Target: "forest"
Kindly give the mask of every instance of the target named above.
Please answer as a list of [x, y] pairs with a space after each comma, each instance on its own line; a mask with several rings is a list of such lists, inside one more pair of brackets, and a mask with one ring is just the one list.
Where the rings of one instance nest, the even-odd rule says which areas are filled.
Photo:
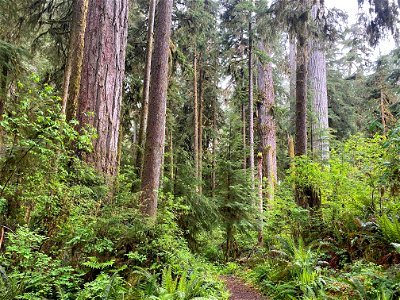
[[400, 0], [0, 0], [0, 299], [188, 300], [347, 299], [395, 300], [400, 298]]

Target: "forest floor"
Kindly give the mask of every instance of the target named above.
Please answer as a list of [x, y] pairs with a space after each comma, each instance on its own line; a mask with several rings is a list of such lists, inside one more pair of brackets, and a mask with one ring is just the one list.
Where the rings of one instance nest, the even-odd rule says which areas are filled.
[[250, 285], [246, 283], [241, 279], [233, 276], [223, 276], [222, 278], [226, 283], [226, 285], [231, 295], [229, 299], [230, 300], [268, 300], [258, 292], [255, 288]]

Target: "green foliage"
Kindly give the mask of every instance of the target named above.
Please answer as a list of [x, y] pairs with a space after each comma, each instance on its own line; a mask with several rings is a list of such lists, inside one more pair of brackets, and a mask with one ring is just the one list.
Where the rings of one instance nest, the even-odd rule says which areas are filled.
[[274, 299], [300, 299], [322, 299], [325, 295], [325, 290], [326, 280], [317, 264], [318, 253], [314, 252], [310, 248], [306, 247], [301, 239], [296, 243], [292, 238], [279, 238], [280, 247], [272, 251], [273, 257], [265, 264], [255, 269], [254, 275], [257, 281], [261, 281], [262, 285]]
[[141, 299], [150, 299], [159, 300], [163, 299], [180, 300], [202, 300], [227, 299], [227, 294], [223, 290], [220, 282], [207, 279], [206, 273], [195, 270], [183, 270], [178, 274], [174, 276], [171, 267], [167, 267], [162, 270], [161, 279], [161, 284], [158, 280], [159, 275], [153, 275], [142, 269], [135, 272], [141, 277], [138, 284], [140, 291], [140, 295]]
[[[5, 152], [0, 159], [0, 197], [6, 202], [2, 217], [5, 223], [12, 227], [18, 224], [27, 223], [46, 231], [50, 231], [57, 227], [58, 217], [71, 207], [71, 203], [69, 179], [72, 183], [70, 175], [76, 175], [68, 171], [68, 164], [73, 165], [78, 172], [82, 167], [69, 148], [72, 143], [82, 150], [90, 150], [92, 133], [88, 131], [88, 135], [79, 135], [75, 129], [75, 121], [68, 124], [60, 113], [60, 98], [56, 96], [52, 88], [48, 85], [40, 86], [38, 76], [32, 76], [27, 83], [18, 83], [18, 87], [12, 98], [8, 99], [12, 105], [0, 124], [4, 135], [2, 147]], [[25, 189], [20, 189], [21, 184]]]
[[240, 272], [240, 267], [237, 263], [233, 262], [228, 262], [223, 269], [222, 272], [224, 274], [230, 275], [231, 274], [236, 274], [239, 270]]
[[72, 267], [64, 264], [61, 260], [54, 259], [42, 251], [41, 248], [46, 238], [31, 231], [26, 227], [19, 227], [15, 233], [8, 234], [9, 242], [7, 245], [7, 250], [1, 255], [4, 269], [2, 270], [3, 278], [3, 286], [0, 287], [5, 292], [21, 299], [61, 298], [66, 299], [70, 298], [80, 281], [79, 275], [75, 274]]
[[255, 223], [254, 216], [255, 208], [254, 204], [255, 200], [255, 196], [251, 189], [251, 183], [248, 176], [242, 168], [242, 159], [243, 155], [240, 137], [234, 133], [240, 131], [240, 123], [237, 115], [232, 111], [228, 113], [228, 122], [223, 129], [220, 145], [222, 150], [219, 157], [217, 157], [217, 166], [218, 164], [217, 176], [216, 199], [219, 205], [219, 212], [221, 220], [221, 225], [226, 231], [226, 246], [225, 259], [228, 260], [231, 256], [235, 257], [237, 254], [237, 244], [235, 240], [235, 233], [241, 233], [250, 234], [251, 231], [255, 229]]
[[260, 283], [265, 292], [270, 295], [273, 299], [396, 299], [399, 292], [398, 275], [397, 270], [385, 270], [381, 267], [371, 263], [367, 263], [359, 261], [351, 265], [345, 265], [343, 270], [335, 270], [327, 268], [326, 264], [320, 260], [322, 252], [313, 250], [309, 247], [305, 247], [301, 241], [297, 244], [291, 239], [281, 239], [280, 247], [276, 250], [272, 250], [267, 260], [252, 271], [251, 276], [255, 281]]
[[[275, 198], [266, 214], [265, 237], [266, 235], [264, 255], [253, 258], [255, 267], [251, 274], [252, 278], [263, 287], [264, 291], [275, 299], [395, 299], [398, 295], [398, 267], [389, 266], [398, 262], [397, 245], [398, 239], [397, 196], [388, 189], [393, 183], [386, 178], [394, 166], [386, 162], [397, 158], [396, 143], [389, 134], [389, 139], [378, 135], [368, 138], [357, 135], [332, 149], [329, 165], [323, 165], [304, 157], [296, 158], [288, 175], [278, 188]], [[322, 207], [318, 212], [312, 212], [298, 207], [293, 200], [293, 184], [300, 185], [311, 184], [319, 190], [322, 200]], [[377, 263], [386, 265], [378, 268]]]
[[[9, 112], [1, 122], [5, 154], [0, 159], [0, 193], [1, 223], [5, 225], [5, 251], [2, 255], [0, 290], [1, 297], [24, 299], [143, 299], [135, 297], [140, 292], [129, 282], [134, 268], [141, 267], [158, 272], [168, 265], [174, 274], [179, 274], [175, 294], [186, 293], [185, 299], [191, 299], [190, 292], [209, 296], [204, 290], [212, 290], [216, 296], [223, 291], [223, 286], [202, 268], [209, 268], [203, 260], [191, 254], [176, 221], [179, 215], [188, 211], [188, 207], [170, 193], [163, 196], [159, 206], [159, 217], [156, 224], [151, 225], [144, 221], [138, 210], [138, 197], [132, 197], [128, 172], [121, 173], [118, 193], [112, 203], [107, 201], [108, 190], [103, 177], [77, 159], [73, 150], [74, 146], [83, 151], [90, 151], [93, 131], [87, 127], [81, 135], [75, 130], [76, 120], [68, 124], [60, 113], [60, 100], [49, 85], [41, 85], [38, 76], [34, 76], [26, 83], [19, 83], [18, 88], [9, 103]], [[169, 279], [165, 269], [164, 281]], [[17, 228], [14, 235], [11, 228]], [[191, 273], [195, 269], [196, 275]]]
[[384, 237], [386, 238], [388, 242], [395, 243], [399, 243], [400, 241], [400, 223], [396, 218], [396, 217], [391, 220], [387, 215], [382, 215], [384, 216], [378, 217], [378, 223], [380, 226], [380, 230], [381, 230]]
[[[315, 30], [303, 22], [311, 10], [294, 1], [275, 1], [271, 7], [266, 1], [204, 0], [174, 1], [174, 33], [171, 42], [167, 121], [167, 140], [158, 217], [154, 224], [146, 223], [139, 211], [139, 194], [132, 193], [139, 184], [139, 175], [134, 166], [137, 151], [135, 143], [141, 106], [148, 1], [134, 1], [130, 7], [129, 41], [122, 113], [121, 169], [113, 198], [102, 176], [81, 162], [75, 153], [90, 151], [95, 132], [89, 127], [77, 132], [77, 121], [66, 122], [61, 113], [61, 101], [51, 83], [60, 86], [70, 15], [70, 1], [13, 1], [0, 0], [1, 21], [0, 36], [1, 100], [5, 100], [5, 113], [0, 125], [0, 259], [0, 299], [227, 299], [226, 295], [213, 267], [204, 260], [203, 256], [216, 263], [228, 262], [222, 272], [240, 274], [249, 266], [256, 268], [250, 273], [272, 299], [399, 299], [399, 242], [400, 130], [394, 121], [398, 116], [399, 50], [380, 58], [373, 69], [368, 70], [365, 58], [369, 50], [362, 45], [362, 27], [351, 27], [352, 38], [326, 50], [344, 53], [344, 58], [329, 52], [328, 90], [330, 105], [330, 126], [340, 143], [332, 139], [330, 160], [325, 165], [304, 156], [293, 160], [293, 168], [287, 172], [288, 160], [283, 150], [279, 150], [280, 179], [274, 200], [265, 205], [264, 247], [256, 246], [257, 212], [249, 172], [243, 169], [248, 151], [240, 134], [244, 125], [240, 115], [242, 107], [246, 118], [248, 87], [249, 20], [256, 13], [253, 40], [266, 39], [272, 51], [271, 55], [262, 55], [258, 49], [252, 49], [261, 62], [274, 62], [274, 75], [277, 105], [274, 110], [279, 130], [278, 142], [284, 147], [291, 120], [286, 84], [285, 40], [278, 47], [272, 44], [282, 36], [279, 26], [286, 28], [291, 34]], [[197, 59], [199, 99], [202, 103], [203, 178], [195, 179], [193, 151], [194, 138], [193, 75], [195, 54]], [[293, 186], [314, 188], [322, 198], [321, 210], [312, 212], [297, 206], [294, 200]], [[383, 94], [388, 134], [369, 136], [357, 132], [384, 132], [378, 101]], [[23, 69], [31, 69], [46, 75], [42, 80], [34, 74], [19, 82], [15, 79]], [[28, 62], [24, 49], [35, 48]], [[28, 20], [38, 25], [32, 34]], [[31, 17], [24, 14], [28, 7], [32, 12]], [[198, 193], [199, 183], [203, 188], [202, 194]], [[36, 32], [41, 36], [34, 42]]]
[[382, 267], [372, 264], [364, 264], [360, 262], [350, 267], [350, 271], [342, 273], [342, 278], [344, 278], [344, 283], [348, 283], [348, 288], [353, 290], [352, 299], [396, 299], [399, 293], [399, 285], [395, 276], [389, 272], [384, 272]]
[[84, 287], [77, 295], [77, 300], [87, 300], [91, 299], [102, 300], [113, 300], [124, 299], [127, 294], [128, 289], [126, 283], [122, 277], [118, 276], [118, 273], [114, 273], [113, 275], [109, 275], [104, 273], [99, 274], [94, 281], [85, 283]]
[[400, 168], [399, 170], [400, 160], [398, 154], [400, 150], [400, 127], [398, 123], [388, 134], [388, 139], [384, 142], [383, 146], [387, 154], [386, 158], [384, 163], [386, 168], [383, 175], [383, 180], [390, 190], [391, 194], [398, 197], [400, 189]]

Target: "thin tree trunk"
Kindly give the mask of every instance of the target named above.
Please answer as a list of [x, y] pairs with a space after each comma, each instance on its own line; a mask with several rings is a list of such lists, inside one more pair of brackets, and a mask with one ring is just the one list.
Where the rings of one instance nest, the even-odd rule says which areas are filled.
[[[232, 243], [234, 238], [233, 233], [233, 227], [231, 223], [227, 221], [226, 234], [227, 238], [226, 247], [226, 262], [228, 262], [229, 261], [230, 253], [232, 249]], [[231, 203], [232, 199], [231, 186], [231, 168], [229, 167], [227, 174], [227, 188], [228, 186], [227, 201], [229, 203]], [[228, 143], [228, 159], [230, 162], [232, 158], [231, 143]], [[232, 140], [232, 124], [230, 124], [229, 127], [229, 140]]]
[[135, 165], [136, 167], [137, 160], [137, 156], [139, 149], [138, 151], [137, 142], [138, 131], [137, 128], [137, 120], [134, 119], [136, 118], [132, 118], [131, 129], [130, 131], [131, 133], [130, 139], [132, 152], [132, 158], [134, 159]]
[[[309, 73], [310, 85], [312, 93], [312, 106], [313, 112], [311, 120], [312, 120], [312, 142], [313, 156], [318, 159], [327, 162], [329, 158], [329, 135], [328, 112], [327, 80], [326, 67], [326, 60], [324, 51], [321, 42], [315, 39], [312, 43], [312, 48], [310, 56], [309, 69]], [[313, 6], [312, 13], [313, 18], [316, 19], [318, 11], [320, 8], [320, 4], [319, 1]]]
[[263, 241], [263, 221], [264, 223], [263, 216], [264, 211], [263, 206], [264, 208], [263, 199], [263, 157], [262, 155], [258, 155], [258, 169], [257, 167], [258, 173], [258, 197], [259, 203], [258, 207], [259, 211], [259, 218], [258, 239], [258, 245], [262, 247]]
[[[263, 170], [264, 176], [266, 176], [268, 185], [266, 189], [268, 202], [270, 202], [273, 198], [275, 186], [277, 179], [276, 143], [276, 122], [274, 116], [275, 96], [273, 82], [272, 65], [268, 62], [264, 62], [260, 61], [258, 64], [258, 84], [261, 98], [257, 105], [258, 113], [258, 129], [264, 165]], [[271, 51], [267, 50], [264, 44], [260, 41], [258, 46], [260, 51], [264, 52], [266, 54], [271, 55]]]
[[78, 111], [77, 116], [81, 129], [91, 126], [96, 130], [98, 136], [93, 142], [93, 151], [89, 153], [83, 153], [83, 160], [92, 165], [99, 171], [106, 175], [106, 179], [111, 179], [117, 174], [118, 166], [118, 144], [120, 120], [120, 111], [122, 96], [125, 65], [125, 53], [127, 36], [128, 12], [128, 0], [103, 1], [89, 0], [88, 8], [87, 25], [85, 33], [84, 57], [82, 67]]
[[[7, 68], [8, 61], [8, 57], [5, 57], [4, 65], [3, 66], [1, 71], [0, 84], [0, 121], [4, 120], [3, 119], [3, 115], [5, 111], [5, 106], [7, 95], [7, 87], [8, 67]], [[1, 125], [0, 128], [0, 155], [2, 155], [3, 149], [3, 133], [4, 135]]]
[[144, 143], [146, 136], [146, 132], [148, 119], [149, 103], [149, 91], [150, 85], [151, 65], [153, 49], [153, 43], [154, 23], [156, 3], [156, 0], [150, 0], [148, 19], [147, 42], [146, 48], [145, 69], [143, 91], [143, 97], [141, 114], [139, 132], [138, 148], [136, 160], [136, 167], [138, 171], [138, 174], [141, 174], [144, 154]]
[[77, 117], [78, 100], [79, 96], [84, 55], [85, 33], [87, 24], [88, 6], [88, 0], [74, 0], [73, 5], [73, 11], [69, 41], [69, 47], [66, 68], [64, 74], [64, 80], [62, 104], [62, 113], [66, 115], [66, 119], [69, 121]]
[[295, 154], [294, 145], [294, 141], [292, 136], [288, 136], [288, 155], [292, 162], [293, 158], [294, 160]]
[[251, 12], [249, 23], [249, 42], [248, 65], [248, 83], [249, 87], [248, 90], [249, 112], [249, 145], [250, 157], [249, 161], [250, 165], [250, 172], [252, 188], [254, 191], [254, 182], [255, 178], [254, 173], [254, 117], [253, 109], [254, 105], [253, 96], [253, 42], [253, 31], [252, 27], [253, 23], [252, 13]]
[[174, 155], [173, 138], [173, 134], [171, 129], [170, 132], [170, 144], [169, 148], [170, 154], [169, 158], [171, 159], [169, 160], [170, 166], [170, 174], [171, 190], [173, 190], [174, 183], [173, 185], [174, 177]]
[[163, 190], [164, 186], [164, 180], [165, 162], [165, 156], [166, 148], [165, 137], [167, 136], [165, 131], [164, 136], [164, 148], [162, 152], [161, 163], [160, 174], [159, 179], [160, 177], [160, 181], [158, 190]]
[[[119, 129], [118, 145], [117, 156], [117, 174], [119, 174], [120, 170], [122, 154], [122, 146], [123, 142], [124, 130], [123, 126], [120, 126]], [[115, 180], [113, 185], [113, 189], [112, 192], [114, 195], [118, 193], [119, 189], [119, 181], [117, 180]]]
[[[289, 94], [290, 116], [291, 124], [295, 124], [296, 112], [295, 114], [296, 108], [296, 40], [294, 36], [290, 34], [289, 41], [289, 87], [290, 89]], [[293, 131], [293, 125], [291, 125], [290, 132], [292, 135]]]
[[297, 155], [307, 155], [307, 84], [308, 62], [308, 45], [307, 41], [308, 37], [304, 34], [298, 35], [297, 48], [297, 56], [296, 79], [296, 120], [295, 153]]
[[199, 133], [199, 146], [198, 144], [199, 150], [199, 164], [198, 162], [199, 169], [198, 173], [199, 179], [199, 193], [201, 196], [202, 192], [202, 179], [203, 149], [203, 117], [204, 95], [204, 76], [205, 76], [203, 67], [201, 64], [201, 69], [199, 75], [199, 107], [199, 127], [198, 125]]
[[173, 0], [159, 0], [157, 7], [157, 13], [154, 31], [155, 32], [154, 43], [158, 45], [154, 50], [152, 58], [149, 100], [149, 113], [146, 137], [144, 162], [143, 167], [141, 188], [142, 192], [141, 197], [141, 212], [145, 215], [155, 219], [157, 212], [157, 191], [159, 187], [165, 136], [166, 111], [168, 80], [168, 72], [169, 66], [168, 62], [169, 54], [169, 43], [171, 32], [171, 28], [172, 8]]
[[387, 129], [385, 116], [385, 112], [384, 97], [383, 89], [381, 86], [380, 93], [380, 102], [381, 118], [381, 122], [383, 129], [383, 134], [385, 134], [387, 133]]
[[246, 131], [246, 122], [247, 124], [246, 117], [245, 105], [246, 104], [242, 103], [242, 134], [243, 152], [243, 168], [246, 173], [247, 165], [247, 148]]
[[212, 109], [213, 113], [212, 120], [213, 133], [212, 142], [212, 181], [211, 185], [212, 193], [212, 197], [216, 196], [215, 195], [216, 183], [216, 146], [217, 126], [217, 113], [216, 109], [217, 105], [217, 97], [214, 97], [212, 105]]
[[8, 60], [6, 56], [1, 72], [0, 83], [0, 122], [3, 118], [3, 115], [5, 111], [5, 105], [7, 94], [7, 84], [8, 70], [8, 66], [7, 68]]
[[194, 150], [195, 168], [196, 190], [196, 192], [199, 192], [199, 126], [198, 97], [198, 89], [197, 66], [197, 53], [196, 48], [194, 52], [193, 67], [193, 79], [194, 107]]

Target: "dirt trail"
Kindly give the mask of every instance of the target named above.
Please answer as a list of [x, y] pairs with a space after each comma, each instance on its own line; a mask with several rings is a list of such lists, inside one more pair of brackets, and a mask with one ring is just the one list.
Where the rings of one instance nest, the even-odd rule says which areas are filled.
[[226, 285], [228, 289], [232, 296], [228, 299], [230, 300], [268, 300], [263, 296], [254, 288], [249, 285], [239, 278], [232, 276], [225, 276], [221, 278], [226, 282]]

